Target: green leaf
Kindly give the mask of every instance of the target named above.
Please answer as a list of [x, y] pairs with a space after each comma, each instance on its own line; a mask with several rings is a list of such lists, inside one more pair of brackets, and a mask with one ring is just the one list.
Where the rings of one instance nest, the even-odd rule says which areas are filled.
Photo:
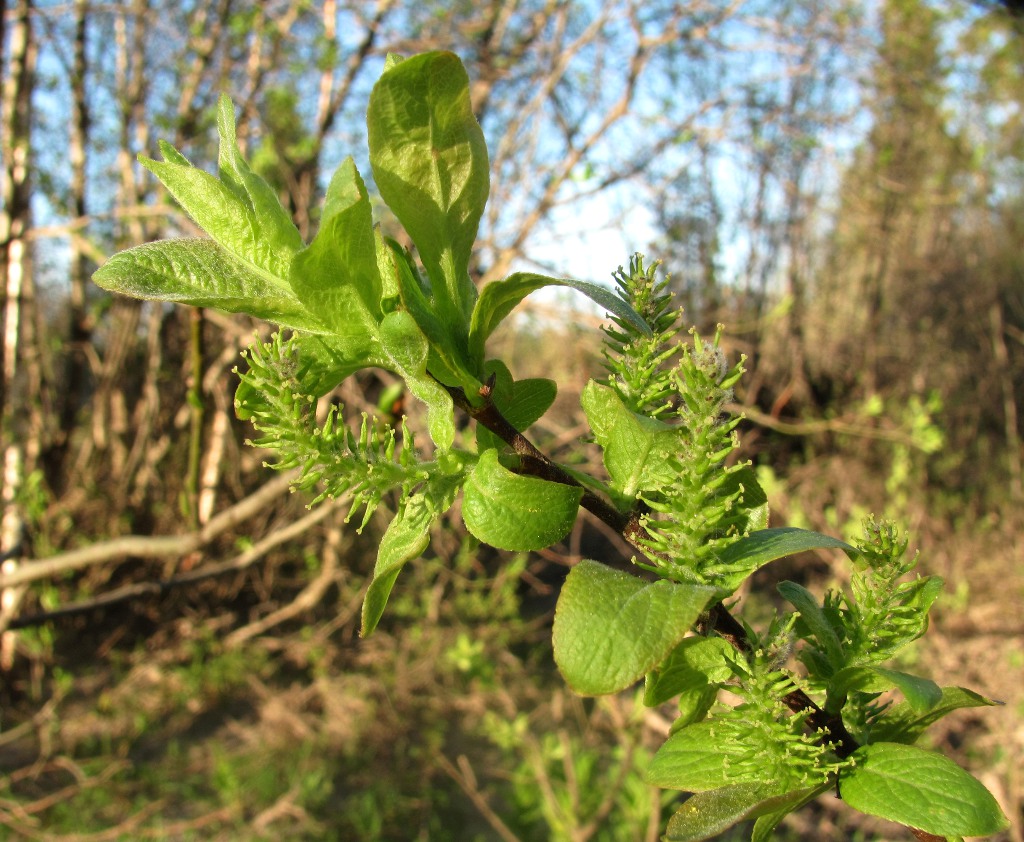
[[430, 348], [429, 370], [434, 377], [446, 385], [461, 387], [471, 400], [482, 385], [477, 377], [466, 367], [464, 343], [460, 341], [459, 330], [447, 327], [438, 314], [436, 302], [431, 299], [425, 286], [421, 280], [409, 254], [394, 241], [387, 241], [387, 247], [402, 303], [412, 316], [428, 341]]
[[851, 667], [841, 670], [829, 681], [826, 710], [830, 712], [838, 712], [845, 704], [849, 692], [856, 691], [871, 693], [879, 693], [894, 688], [901, 692], [912, 709], [919, 713], [925, 713], [942, 701], [943, 694], [941, 688], [933, 681], [882, 667], [866, 666], [868, 667]]
[[315, 332], [324, 332], [324, 325], [287, 289], [268, 282], [265, 275], [254, 271], [212, 240], [185, 238], [148, 243], [116, 254], [93, 275], [94, 282], [102, 288], [139, 298], [215, 308], [231, 312], [242, 312], [289, 327]]
[[366, 337], [369, 342], [375, 340], [378, 324], [382, 316], [380, 305], [382, 290], [370, 204], [366, 189], [352, 159], [347, 157], [333, 175], [326, 196], [319, 230], [312, 243], [295, 257], [291, 263], [290, 282], [296, 294], [307, 308], [321, 317], [334, 334], [344, 337]]
[[749, 532], [762, 531], [766, 529], [769, 521], [769, 509], [767, 496], [757, 479], [755, 471], [748, 465], [729, 471], [719, 493], [720, 497], [726, 498], [742, 487], [743, 491], [742, 500], [742, 506], [746, 511], [747, 520], [745, 525], [737, 527]]
[[678, 453], [680, 446], [679, 430], [657, 420], [634, 413], [625, 406], [615, 391], [592, 380], [587, 384], [581, 396], [581, 402], [597, 441], [603, 450], [603, 460], [613, 488], [628, 499], [635, 499], [641, 491], [657, 490], [677, 479], [677, 473], [673, 468], [673, 457]]
[[468, 530], [481, 541], [500, 549], [523, 551], [542, 549], [562, 539], [571, 529], [576, 519], [583, 488], [555, 483], [534, 477], [515, 474], [500, 464], [497, 451], [488, 449], [480, 457], [464, 488], [462, 515]]
[[[254, 218], [260, 226], [260, 235], [273, 250], [280, 254], [294, 254], [303, 247], [301, 236], [291, 217], [282, 205], [276, 193], [265, 180], [253, 172], [238, 149], [233, 105], [229, 97], [221, 95], [218, 105], [218, 128], [220, 137], [219, 158], [219, 178], [245, 203], [252, 209]], [[188, 163], [184, 156], [179, 156], [178, 163]]]
[[778, 806], [770, 812], [762, 814], [755, 823], [751, 837], [751, 842], [768, 842], [772, 837], [773, 831], [789, 813], [794, 812], [806, 805], [825, 792], [832, 788], [832, 782], [827, 782], [815, 788], [795, 791], [787, 794]]
[[918, 711], [908, 702], [897, 703], [888, 708], [880, 719], [872, 724], [871, 733], [872, 741], [913, 744], [930, 725], [952, 712], [963, 708], [999, 705], [1003, 703], [986, 698], [973, 691], [960, 687], [942, 687], [942, 699], [925, 712]]
[[677, 694], [691, 692], [695, 689], [703, 694], [709, 693], [713, 701], [718, 685], [727, 681], [734, 675], [731, 665], [732, 647], [722, 638], [697, 636], [684, 639], [672, 652], [669, 657], [646, 677], [644, 704], [651, 707], [661, 704]]
[[730, 545], [722, 552], [720, 561], [724, 566], [744, 562], [750, 571], [756, 570], [765, 564], [783, 557], [815, 549], [841, 549], [849, 555], [856, 556], [858, 550], [843, 541], [818, 533], [790, 527], [782, 527], [756, 531]]
[[840, 796], [851, 806], [863, 812], [937, 835], [986, 836], [1008, 828], [1009, 823], [993, 796], [980, 782], [944, 756], [911, 746], [889, 743], [874, 743], [860, 748], [851, 755], [856, 765], [842, 773], [840, 780]]
[[647, 783], [658, 787], [689, 792], [702, 792], [719, 789], [737, 782], [728, 776], [727, 754], [719, 749], [712, 722], [704, 721], [695, 723], [672, 734], [659, 749], [648, 766], [644, 776]]
[[362, 606], [361, 637], [366, 637], [375, 629], [382, 615], [394, 584], [403, 566], [409, 561], [419, 556], [430, 542], [430, 531], [436, 522], [451, 506], [462, 477], [445, 477], [439, 481], [435, 481], [427, 491], [415, 494], [404, 500], [400, 510], [382, 537], [372, 578]]
[[473, 311], [470, 329], [470, 355], [472, 360], [483, 360], [485, 342], [494, 330], [524, 298], [533, 292], [548, 286], [571, 288], [583, 293], [607, 311], [631, 323], [641, 332], [650, 335], [651, 331], [648, 325], [626, 302], [605, 287], [583, 281], [567, 278], [555, 278], [533, 273], [516, 273], [503, 280], [492, 282], [484, 287]]
[[777, 786], [770, 784], [747, 783], [734, 785], [713, 791], [697, 793], [685, 801], [680, 809], [670, 819], [663, 839], [667, 842], [699, 842], [716, 836], [741, 821], [775, 811], [780, 805], [792, 802], [797, 793], [779, 793]]
[[489, 191], [489, 164], [484, 136], [471, 110], [468, 76], [459, 58], [451, 52], [428, 52], [389, 66], [372, 89], [367, 116], [369, 154], [375, 182], [382, 196], [412, 238], [430, 277], [439, 316], [448, 329], [465, 335], [477, 293], [468, 272], [469, 259]]
[[789, 581], [783, 581], [777, 585], [778, 592], [795, 607], [804, 622], [810, 630], [818, 644], [827, 654], [832, 670], [841, 669], [846, 659], [839, 636], [822, 607], [812, 593], [799, 584]]
[[562, 588], [556, 608], [553, 632], [554, 658], [563, 676], [574, 691], [583, 695], [603, 695], [623, 690], [660, 664], [678, 644], [715, 594], [715, 590], [701, 585], [680, 584], [664, 580], [651, 583], [585, 559], [574, 567]]
[[409, 561], [419, 556], [428, 546], [430, 539], [430, 530], [438, 515], [423, 503], [422, 497], [414, 496], [408, 500], [402, 510], [391, 522], [381, 539], [372, 579], [363, 601], [360, 636], [365, 638], [374, 631], [383, 613], [391, 591], [403, 566]]
[[302, 240], [283, 232], [278, 212], [269, 212], [264, 204], [254, 207], [247, 195], [240, 195], [244, 189], [234, 180], [229, 184], [193, 166], [167, 143], [161, 143], [160, 147], [165, 160], [161, 162], [139, 155], [140, 163], [154, 173], [193, 220], [222, 247], [270, 284], [287, 289], [290, 263]]
[[368, 367], [390, 368], [391, 362], [381, 348], [379, 336], [355, 333], [345, 336], [316, 334], [301, 332], [295, 336], [300, 364], [309, 364], [309, 372], [300, 379], [308, 393], [318, 397], [326, 394], [353, 373]]
[[454, 441], [455, 430], [454, 417], [454, 404], [450, 394], [426, 371], [429, 349], [427, 340], [410, 314], [405, 311], [397, 311], [387, 315], [381, 322], [379, 332], [382, 346], [390, 361], [390, 367], [402, 376], [413, 395], [426, 404], [428, 413], [428, 429], [435, 446], [442, 452], [450, 449]]

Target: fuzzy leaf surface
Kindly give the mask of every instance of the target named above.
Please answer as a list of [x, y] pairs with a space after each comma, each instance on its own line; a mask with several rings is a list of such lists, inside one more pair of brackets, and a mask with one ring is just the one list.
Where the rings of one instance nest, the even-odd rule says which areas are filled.
[[147, 243], [115, 254], [93, 276], [94, 282], [102, 288], [134, 297], [214, 308], [230, 312], [242, 312], [288, 327], [319, 333], [326, 331], [323, 324], [303, 306], [290, 290], [268, 281], [263, 273], [256, 272], [212, 240], [188, 238]]
[[683, 638], [715, 593], [714, 589], [699, 585], [673, 583], [666, 580], [650, 583], [590, 560], [584, 560], [573, 568], [563, 586], [557, 603], [553, 632], [554, 657], [561, 673], [573, 690], [582, 695], [601, 695], [615, 693], [628, 687], [660, 664]]
[[168, 143], [160, 143], [164, 161], [158, 161], [141, 156], [138, 161], [158, 178], [197, 225], [236, 258], [248, 264], [250, 269], [261, 274], [268, 283], [287, 289], [290, 261], [301, 242], [281, 234], [277, 214], [268, 212], [265, 207], [255, 208], [233, 188], [216, 177], [193, 166]]
[[334, 334], [346, 337], [364, 336], [368, 344], [375, 338], [377, 324], [381, 318], [380, 302], [382, 290], [369, 198], [365, 186], [350, 156], [344, 160], [331, 179], [325, 199], [320, 227], [312, 243], [292, 260], [290, 275], [291, 287], [310, 312], [318, 313]]
[[488, 450], [483, 453], [465, 485], [462, 507], [463, 519], [469, 531], [481, 541], [500, 549], [523, 551], [542, 549], [562, 539], [571, 529], [576, 519], [583, 488], [551, 482], [535, 477], [517, 475], [500, 464], [496, 450]]
[[634, 413], [626, 407], [613, 389], [591, 380], [581, 394], [581, 402], [592, 430], [603, 451], [603, 460], [613, 488], [629, 499], [635, 498], [641, 491], [657, 489], [673, 481], [676, 475], [672, 459], [680, 449], [679, 432], [663, 422]]
[[851, 806], [863, 812], [941, 836], [985, 836], [1007, 829], [1009, 823], [993, 796], [980, 782], [943, 755], [910, 746], [893, 743], [875, 743], [858, 748], [851, 757], [857, 762], [840, 776], [840, 795]]
[[282, 205], [275, 190], [261, 177], [253, 172], [240, 152], [237, 144], [234, 108], [229, 97], [223, 94], [218, 101], [219, 163], [220, 180], [232, 190], [253, 212], [253, 218], [259, 226], [260, 235], [275, 253], [287, 255], [297, 253], [303, 246], [301, 236], [291, 217]]
[[382, 197], [413, 239], [431, 281], [440, 317], [450, 330], [466, 331], [477, 293], [468, 273], [469, 259], [489, 191], [489, 165], [484, 135], [471, 110], [468, 76], [459, 58], [451, 52], [429, 52], [410, 57], [387, 68], [372, 90], [367, 116], [369, 152], [375, 181]]

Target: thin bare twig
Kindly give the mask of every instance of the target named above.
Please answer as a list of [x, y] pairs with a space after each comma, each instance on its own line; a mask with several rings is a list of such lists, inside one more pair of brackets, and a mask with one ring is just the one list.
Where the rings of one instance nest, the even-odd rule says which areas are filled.
[[58, 574], [129, 556], [144, 558], [153, 558], [183, 555], [201, 548], [225, 532], [259, 513], [272, 501], [283, 494], [295, 478], [294, 472], [274, 478], [248, 497], [215, 516], [201, 529], [178, 536], [126, 536], [42, 559], [27, 562], [17, 570], [0, 577], [0, 589], [50, 578]]

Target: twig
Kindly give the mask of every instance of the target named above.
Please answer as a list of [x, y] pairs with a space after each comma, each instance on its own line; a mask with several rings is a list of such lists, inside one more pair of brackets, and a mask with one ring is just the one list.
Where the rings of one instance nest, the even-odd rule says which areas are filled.
[[455, 781], [494, 830], [506, 842], [522, 842], [508, 827], [491, 807], [486, 798], [480, 791], [467, 759], [463, 756], [459, 757], [460, 766], [464, 767], [461, 773], [442, 752], [435, 754], [435, 760], [444, 772]]
[[[481, 405], [474, 406], [460, 389], [449, 388], [455, 403], [477, 421], [508, 444], [518, 454], [524, 458], [525, 472], [555, 482], [582, 487], [578, 481], [540, 451], [504, 417], [491, 399], [492, 383], [480, 389]], [[829, 715], [801, 690], [797, 689], [785, 696], [782, 701], [794, 712], [811, 711], [807, 722], [812, 728], [826, 732], [838, 755], [844, 758], [849, 756], [860, 746], [847, 730], [839, 715]], [[623, 514], [608, 502], [587, 490], [580, 504], [618, 533], [639, 553], [651, 556], [641, 541], [644, 531], [638, 512]], [[716, 631], [740, 652], [749, 653], [753, 646], [743, 627], [720, 601], [710, 608], [701, 624], [703, 632]], [[642, 569], [634, 567], [630, 572], [644, 578]]]
[[[51, 611], [17, 618], [11, 622], [11, 629], [37, 625], [67, 616], [101, 608], [147, 595], [160, 595], [173, 588], [191, 584], [206, 579], [247, 568], [279, 545], [302, 535], [313, 525], [322, 520], [341, 506], [342, 500], [328, 500], [303, 517], [283, 528], [276, 530], [241, 554], [225, 562], [198, 568], [167, 580], [152, 582], [143, 582], [124, 587], [90, 600], [73, 604]], [[318, 582], [319, 578], [302, 593], [304, 594]]]
[[49, 578], [62, 573], [109, 561], [121, 557], [157, 558], [190, 553], [206, 545], [223, 533], [257, 514], [285, 491], [296, 477], [293, 472], [272, 479], [251, 495], [215, 516], [201, 529], [179, 536], [126, 536], [42, 559], [26, 561], [17, 571], [0, 576], [0, 589]]

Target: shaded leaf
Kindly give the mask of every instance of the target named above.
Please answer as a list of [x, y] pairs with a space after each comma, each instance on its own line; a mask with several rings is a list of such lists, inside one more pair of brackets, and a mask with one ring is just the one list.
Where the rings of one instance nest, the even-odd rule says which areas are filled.
[[942, 689], [941, 699], [926, 712], [920, 712], [907, 702], [897, 703], [888, 708], [880, 719], [873, 723], [871, 733], [873, 741], [911, 744], [915, 742], [930, 725], [952, 712], [963, 708], [1000, 705], [1001, 703], [987, 698], [973, 691], [960, 687], [947, 687]]
[[792, 802], [797, 793], [779, 793], [777, 786], [772, 784], [747, 783], [734, 785], [712, 791], [698, 793], [690, 797], [670, 819], [663, 839], [667, 842], [699, 842], [716, 836], [741, 821], [777, 810], [780, 805]]
[[857, 555], [857, 550], [845, 542], [835, 538], [818, 533], [791, 527], [782, 527], [761, 530], [750, 534], [727, 547], [721, 554], [721, 563], [730, 565], [744, 562], [752, 571], [774, 560], [791, 555], [815, 549], [840, 549], [852, 556]]
[[426, 371], [429, 349], [427, 340], [410, 314], [405, 311], [397, 311], [387, 315], [380, 324], [379, 333], [383, 348], [389, 359], [391, 367], [404, 378], [411, 393], [428, 407], [428, 429], [435, 446], [442, 451], [450, 450], [455, 436], [454, 404], [450, 394]]
[[943, 692], [933, 681], [883, 667], [866, 666], [868, 667], [849, 667], [838, 672], [829, 682], [826, 710], [837, 713], [845, 704], [849, 692], [856, 691], [871, 693], [878, 693], [895, 688], [901, 692], [912, 709], [918, 713], [926, 712], [942, 701]]
[[451, 507], [461, 481], [461, 476], [444, 477], [429, 484], [427, 489], [404, 500], [398, 513], [389, 525], [381, 540], [372, 579], [363, 602], [360, 636], [365, 637], [375, 629], [383, 613], [391, 591], [402, 568], [409, 561], [419, 556], [429, 543], [431, 530], [441, 516]]

